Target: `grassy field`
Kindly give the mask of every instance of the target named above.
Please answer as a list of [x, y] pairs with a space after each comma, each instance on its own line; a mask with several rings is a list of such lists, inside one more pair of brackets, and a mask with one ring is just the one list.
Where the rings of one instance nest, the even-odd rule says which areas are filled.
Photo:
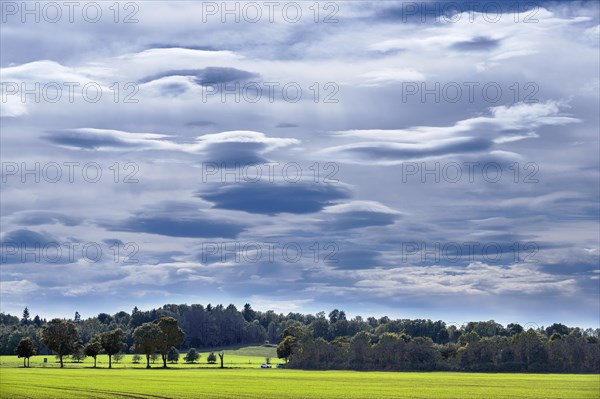
[[[224, 348], [222, 351], [225, 355], [224, 360], [224, 366], [231, 368], [254, 368], [258, 367], [265, 362], [266, 357], [270, 357], [273, 365], [277, 363], [284, 363], [276, 355], [276, 351], [275, 347], [253, 346], [247, 347], [233, 348]], [[169, 367], [176, 368], [218, 368], [220, 364], [211, 365], [207, 364], [207, 359], [210, 352], [200, 351], [201, 357], [198, 362], [191, 364], [186, 364], [183, 360], [186, 352], [181, 352], [179, 362], [175, 364], [169, 364]], [[55, 368], [60, 366], [55, 356], [49, 355], [44, 356], [35, 356], [30, 358], [30, 368], [38, 367]], [[146, 364], [145, 356], [142, 356], [142, 360], [138, 364], [134, 364], [132, 360], [132, 355], [127, 354], [117, 363], [113, 362], [113, 368], [137, 368], [144, 369]], [[24, 361], [14, 356], [0, 356], [0, 367], [22, 367]], [[87, 368], [92, 367], [94, 362], [92, 358], [85, 358], [83, 362], [74, 362], [69, 358], [65, 356], [64, 360], [66, 368]], [[97, 358], [97, 367], [103, 368], [108, 366], [108, 355], [99, 355]], [[159, 357], [152, 366], [158, 368], [163, 364]], [[214, 349], [215, 354], [221, 351], [221, 349]], [[43, 359], [47, 358], [48, 363], [44, 364]]]
[[132, 369], [101, 369], [71, 368], [64, 369], [48, 368], [1, 368], [0, 373], [0, 397], [5, 398], [175, 398], [312, 398], [317, 399], [350, 398], [362, 399], [407, 398], [531, 398], [540, 399], [598, 398], [600, 386], [599, 375], [535, 375], [513, 374], [421, 373], [343, 372], [337, 371], [315, 372], [280, 369], [175, 369], [165, 370], [157, 368], [152, 370]]
[[[14, 356], [0, 356], [0, 398], [174, 398], [231, 398], [336, 399], [433, 398], [437, 399], [456, 398], [512, 398], [559, 399], [582, 398], [600, 398], [600, 375], [548, 375], [514, 374], [360, 372], [340, 371], [304, 371], [281, 369], [259, 369], [266, 357], [271, 357], [273, 364], [279, 362], [272, 347], [253, 346], [255, 347], [224, 348], [226, 369], [220, 370], [218, 365], [207, 365], [206, 360], [209, 352], [203, 352], [199, 364], [169, 364], [169, 370], [162, 369], [158, 359], [151, 370], [145, 370], [145, 363], [133, 364], [131, 355], [127, 355], [111, 370], [107, 369], [108, 359], [105, 355], [98, 356], [98, 369], [92, 369], [93, 360], [89, 358], [79, 364], [68, 360], [62, 370], [53, 356], [36, 356], [31, 359], [31, 369], [22, 368], [22, 360]], [[44, 357], [48, 358], [48, 363], [43, 363]]]

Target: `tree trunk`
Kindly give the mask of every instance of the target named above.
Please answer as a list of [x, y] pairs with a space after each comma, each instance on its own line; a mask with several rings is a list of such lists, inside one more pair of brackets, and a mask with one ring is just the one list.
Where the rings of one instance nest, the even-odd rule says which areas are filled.
[[218, 354], [218, 357], [219, 355], [221, 365], [220, 368], [224, 368], [224, 363], [223, 365], [224, 358], [224, 354]]
[[60, 364], [60, 368], [61, 368], [65, 367], [63, 365], [63, 355], [61, 355], [63, 354], [59, 355]]
[[94, 356], [94, 368], [96, 368], [96, 366], [97, 356]]
[[109, 369], [113, 368], [112, 367], [112, 355], [109, 354]]
[[147, 364], [146, 368], [149, 369], [151, 368], [150, 363], [150, 355], [148, 354], [146, 354]]
[[30, 358], [27, 358], [27, 367], [30, 367]]
[[166, 354], [162, 354], [161, 357], [162, 355], [163, 364], [163, 368], [167, 368], [167, 358]]
[[24, 363], [23, 364], [24, 369], [26, 366], [26, 359], [24, 356], [23, 361]]

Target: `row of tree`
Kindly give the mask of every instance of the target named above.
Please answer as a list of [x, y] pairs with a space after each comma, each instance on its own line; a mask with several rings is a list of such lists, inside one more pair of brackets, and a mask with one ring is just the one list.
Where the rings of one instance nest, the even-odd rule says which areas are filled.
[[[73, 321], [55, 318], [43, 325], [39, 334], [40, 342], [57, 355], [61, 368], [64, 367], [63, 357], [69, 355], [81, 358], [88, 356], [94, 358], [94, 369], [97, 365], [97, 356], [102, 353], [109, 356], [109, 368], [112, 368], [112, 358], [127, 350], [126, 338], [127, 334], [123, 329], [119, 328], [95, 335], [84, 345], [80, 339], [77, 324]], [[167, 361], [176, 362], [179, 358], [179, 351], [175, 348], [183, 343], [185, 334], [178, 324], [177, 319], [170, 317], [161, 317], [160, 319], [144, 323], [133, 331], [134, 348], [132, 348], [135, 353], [140, 353], [146, 355], [146, 368], [151, 368], [150, 360], [153, 355], [158, 354], [162, 357], [163, 367], [167, 369]], [[38, 352], [34, 338], [24, 336], [18, 344], [15, 350], [18, 357], [23, 358], [25, 367], [29, 367], [29, 359]], [[190, 348], [184, 359], [186, 362], [193, 363], [199, 359], [200, 355], [195, 348]], [[207, 360], [209, 364], [216, 362], [216, 355], [212, 351]], [[218, 353], [222, 369], [224, 366], [224, 353]]]
[[[60, 363], [60, 368], [64, 367], [63, 357], [69, 355], [81, 352], [85, 355], [94, 358], [94, 367], [96, 367], [97, 356], [101, 353], [107, 354], [109, 358], [109, 368], [112, 368], [113, 356], [125, 351], [128, 347], [125, 341], [127, 334], [123, 329], [119, 328], [95, 335], [84, 345], [80, 339], [77, 324], [73, 321], [55, 318], [43, 325], [39, 334], [40, 342], [56, 354]], [[171, 317], [163, 317], [153, 322], [144, 323], [133, 331], [133, 338], [135, 343], [134, 351], [146, 355], [147, 363], [147, 368], [150, 368], [150, 358], [152, 354], [159, 353], [163, 361], [163, 367], [167, 368], [167, 356], [174, 347], [181, 345], [184, 339], [184, 333], [178, 325], [178, 321]], [[24, 366], [29, 366], [29, 358], [37, 353], [37, 347], [33, 337], [23, 337], [14, 350], [18, 356], [24, 359]]]
[[150, 368], [150, 356], [157, 351], [162, 357], [163, 363], [163, 367], [167, 368], [167, 356], [174, 347], [182, 344], [184, 340], [184, 331], [178, 326], [178, 322], [175, 318], [169, 317], [163, 317], [156, 323], [147, 322], [143, 324], [135, 329], [133, 335], [135, 343], [135, 351], [146, 355], [147, 364], [146, 368]]

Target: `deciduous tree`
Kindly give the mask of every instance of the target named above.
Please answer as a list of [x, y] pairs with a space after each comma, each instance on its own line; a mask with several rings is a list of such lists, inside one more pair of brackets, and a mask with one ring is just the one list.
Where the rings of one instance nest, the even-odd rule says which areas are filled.
[[78, 363], [82, 361], [86, 356], [84, 350], [84, 346], [81, 342], [77, 342], [74, 347], [71, 357], [72, 360]]
[[216, 363], [216, 356], [213, 351], [208, 355], [207, 359], [207, 363], [209, 364], [213, 364]]
[[94, 360], [94, 368], [96, 367], [96, 363], [98, 354], [100, 353], [102, 349], [102, 345], [100, 335], [96, 335], [85, 345], [84, 349], [84, 353], [85, 355], [93, 358]]
[[161, 354], [163, 362], [163, 368], [167, 368], [167, 355], [171, 347], [179, 346], [184, 340], [184, 333], [182, 329], [178, 326], [178, 320], [172, 317], [163, 317], [159, 320], [158, 325], [162, 332], [161, 343], [159, 347], [159, 351]]
[[[36, 344], [34, 340], [30, 337], [23, 337], [17, 346], [15, 351], [18, 357], [23, 359], [24, 363], [24, 367], [29, 367], [29, 361], [30, 357], [35, 355], [36, 351]], [[27, 365], [25, 364], [27, 360]]]
[[101, 334], [101, 341], [102, 347], [107, 355], [109, 356], [109, 368], [112, 368], [112, 359], [113, 355], [117, 354], [126, 348], [126, 344], [123, 342], [126, 337], [126, 333], [120, 328]]
[[177, 363], [179, 359], [179, 351], [174, 347], [172, 347], [167, 354], [167, 360], [171, 363]]
[[289, 335], [282, 340], [277, 347], [276, 351], [278, 358], [283, 358], [287, 364], [288, 360], [293, 353], [293, 349], [297, 339], [293, 336]]
[[153, 323], [145, 323], [135, 329], [133, 334], [136, 352], [140, 352], [146, 355], [147, 364], [146, 368], [150, 368], [150, 358], [153, 353], [157, 351], [162, 343], [162, 331], [158, 325]]
[[73, 322], [62, 319], [55, 318], [43, 326], [40, 335], [42, 343], [57, 354], [59, 358], [61, 368], [64, 368], [63, 360], [63, 356], [70, 354], [73, 350], [79, 336], [76, 326]]
[[187, 363], [193, 363], [199, 359], [200, 358], [200, 354], [197, 352], [195, 348], [190, 348], [188, 352], [184, 358], [184, 361]]

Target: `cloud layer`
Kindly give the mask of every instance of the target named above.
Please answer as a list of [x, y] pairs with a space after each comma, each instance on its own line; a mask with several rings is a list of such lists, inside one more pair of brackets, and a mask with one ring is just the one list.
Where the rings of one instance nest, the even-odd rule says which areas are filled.
[[[78, 311], [83, 315], [106, 311], [171, 303], [216, 302], [246, 303], [312, 312], [338, 307], [349, 313], [466, 320], [478, 319], [545, 323], [557, 321], [598, 327], [599, 304], [598, 170], [599, 40], [598, 3], [553, 1], [497, 13], [465, 1], [444, 9], [444, 3], [428, 2], [412, 7], [395, 2], [341, 2], [315, 15], [310, 3], [301, 3], [302, 17], [294, 22], [278, 8], [272, 18], [253, 22], [203, 14], [201, 3], [140, 3], [135, 23], [70, 21], [23, 23], [19, 15], [2, 24], [2, 202], [2, 311], [17, 313], [26, 305], [36, 313], [61, 316]], [[76, 251], [66, 260], [54, 261], [48, 256], [22, 256], [21, 252], [54, 243]]]

